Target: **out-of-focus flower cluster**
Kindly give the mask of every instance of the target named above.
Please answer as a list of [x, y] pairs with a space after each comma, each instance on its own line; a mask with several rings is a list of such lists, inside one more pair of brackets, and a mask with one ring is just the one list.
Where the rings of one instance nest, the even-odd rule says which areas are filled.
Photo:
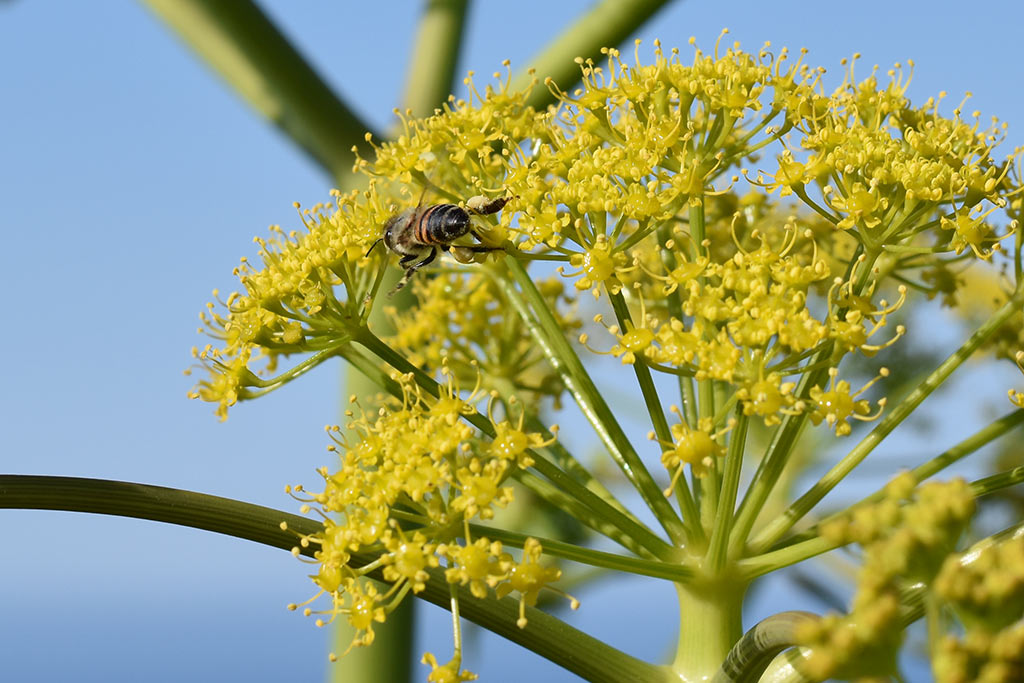
[[[564, 387], [558, 374], [545, 359], [543, 353], [517, 316], [509, 314], [510, 304], [493, 277], [475, 273], [446, 272], [432, 278], [418, 278], [411, 287], [417, 304], [403, 311], [390, 305], [386, 310], [394, 333], [385, 337], [385, 341], [414, 365], [429, 371], [445, 365], [463, 385], [479, 381], [485, 386], [499, 390], [506, 396], [517, 395], [526, 405], [536, 405], [541, 397], [552, 396], [559, 407]], [[559, 311], [559, 302], [564, 300], [562, 282], [555, 278], [548, 278], [537, 285], [552, 311]], [[570, 310], [556, 313], [560, 327], [570, 330], [580, 326]]]
[[965, 553], [948, 557], [935, 580], [935, 591], [941, 599], [953, 607], [966, 632], [962, 638], [951, 634], [944, 635], [939, 643], [933, 666], [937, 680], [943, 683], [1005, 683], [1024, 679], [1024, 533], [1019, 531], [1006, 540], [987, 539]]
[[957, 542], [975, 510], [975, 501], [966, 482], [958, 480], [942, 483], [929, 483], [916, 488], [916, 479], [905, 471], [888, 484], [883, 499], [877, 503], [857, 508], [848, 515], [823, 525], [822, 538], [837, 544], [857, 543], [864, 548], [864, 560], [858, 574], [856, 591], [848, 613], [827, 615], [818, 621], [802, 624], [798, 629], [798, 643], [810, 648], [810, 653], [800, 664], [802, 670], [817, 681], [832, 678], [848, 679], [869, 676], [883, 676], [895, 669], [895, 661], [905, 626], [901, 620], [901, 590], [916, 584], [931, 585], [947, 557], [954, 551]]

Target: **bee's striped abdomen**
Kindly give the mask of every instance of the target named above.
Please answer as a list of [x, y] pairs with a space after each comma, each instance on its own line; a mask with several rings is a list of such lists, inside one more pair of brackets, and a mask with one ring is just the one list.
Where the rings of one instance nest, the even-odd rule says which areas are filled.
[[418, 217], [415, 227], [415, 233], [416, 240], [423, 244], [436, 245], [446, 245], [453, 240], [466, 234], [469, 228], [469, 217], [465, 210], [455, 204], [440, 204], [427, 207]]

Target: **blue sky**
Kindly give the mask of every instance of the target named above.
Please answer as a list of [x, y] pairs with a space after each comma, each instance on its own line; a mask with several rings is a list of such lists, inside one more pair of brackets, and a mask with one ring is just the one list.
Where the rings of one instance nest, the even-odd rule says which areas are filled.
[[[338, 420], [340, 366], [324, 368], [262, 400], [240, 407], [221, 425], [209, 405], [187, 401], [189, 348], [204, 341], [194, 330], [212, 288], [232, 289], [231, 269], [269, 224], [296, 225], [292, 201], [310, 205], [326, 198], [331, 183], [292, 144], [252, 112], [140, 5], [125, 1], [46, 3], [17, 0], [0, 4], [0, 222], [5, 256], [0, 278], [11, 312], [0, 340], [6, 364], [0, 402], [0, 472], [57, 474], [130, 480], [186, 488], [292, 510], [284, 484], [315, 481], [312, 469], [328, 461], [322, 427]], [[62, 513], [1, 511], [0, 664], [10, 681], [120, 681], [144, 676], [151, 681], [323, 679], [325, 635], [283, 606], [311, 592], [302, 568], [290, 555], [242, 541], [148, 522]], [[671, 4], [638, 35], [684, 48], [691, 34], [710, 50], [723, 25], [751, 51], [764, 43], [810, 48], [809, 63], [827, 66], [832, 86], [842, 80], [838, 60], [860, 51], [865, 69], [913, 58], [917, 66], [909, 94], [916, 103], [945, 89], [954, 104], [970, 89], [973, 108], [1010, 122], [1008, 147], [1024, 144], [1024, 67], [1018, 47], [1024, 12], [1016, 2], [774, 3], [690, 1]], [[420, 2], [402, 1], [368, 3], [260, 2], [335, 88], [377, 129], [386, 129], [398, 100]], [[590, 2], [477, 2], [471, 15], [460, 72], [491, 73], [506, 57], [521, 65]], [[674, 610], [658, 609], [672, 589], [642, 580], [589, 591], [574, 622], [637, 655], [655, 659], [667, 652], [674, 635]], [[507, 662], [523, 651], [486, 637], [467, 665], [490, 681], [509, 680]], [[421, 642], [444, 660], [450, 648], [446, 614], [430, 608]], [[517, 676], [573, 680], [537, 657], [516, 661]], [[758, 597], [750, 615], [794, 607]]]

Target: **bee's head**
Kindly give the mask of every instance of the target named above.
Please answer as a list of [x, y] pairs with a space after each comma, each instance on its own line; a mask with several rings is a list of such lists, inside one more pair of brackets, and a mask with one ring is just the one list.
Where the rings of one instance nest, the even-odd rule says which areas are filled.
[[386, 246], [390, 249], [394, 249], [397, 240], [401, 234], [410, 224], [413, 216], [416, 210], [413, 207], [402, 211], [388, 218], [383, 227], [383, 233], [382, 238]]
[[383, 229], [383, 238], [386, 243], [391, 243], [393, 233], [396, 224], [400, 218], [400, 214], [395, 214], [389, 218], [384, 224]]

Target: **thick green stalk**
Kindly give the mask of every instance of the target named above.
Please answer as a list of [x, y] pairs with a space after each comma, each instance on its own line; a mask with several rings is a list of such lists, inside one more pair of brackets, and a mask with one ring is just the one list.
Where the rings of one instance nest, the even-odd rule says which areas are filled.
[[412, 116], [420, 118], [432, 115], [435, 109], [440, 107], [454, 90], [455, 72], [461, 48], [467, 8], [470, 0], [426, 0], [418, 26], [407, 72], [402, 111], [411, 111]]
[[913, 391], [887, 414], [873, 430], [804, 494], [780, 515], [766, 526], [752, 541], [752, 548], [755, 553], [770, 547], [777, 541], [847, 475], [894, 429], [901, 423], [996, 331], [1020, 308], [1021, 291], [1018, 291], [958, 349], [941, 364]]
[[716, 673], [742, 635], [742, 606], [747, 586], [734, 577], [720, 576], [711, 581], [700, 581], [692, 584], [676, 583], [679, 604], [680, 632], [672, 668], [682, 681], [707, 681]]
[[[323, 528], [319, 521], [239, 501], [193, 492], [135, 483], [64, 477], [13, 475], [0, 475], [0, 508], [78, 511], [146, 519], [213, 531], [287, 550], [298, 547], [301, 555], [313, 556], [316, 545], [298, 546], [298, 535], [313, 533]], [[467, 588], [458, 587], [461, 616], [540, 655], [588, 680], [603, 683], [634, 681], [669, 682], [667, 670], [629, 656], [537, 609], [526, 608], [527, 628], [520, 628], [515, 624], [519, 614], [519, 601], [511, 598], [481, 600], [473, 597]], [[425, 589], [415, 596], [447, 609], [451, 607], [451, 593], [442, 568], [431, 568]], [[371, 559], [356, 553], [354, 565], [364, 564]], [[281, 529], [281, 522], [287, 522], [288, 530]]]
[[[375, 628], [374, 646], [353, 648], [345, 657], [343, 665], [329, 667], [326, 678], [333, 683], [373, 683], [377, 681], [394, 681], [398, 683], [414, 680], [415, 653], [413, 649], [416, 617], [416, 603], [406, 600], [390, 615], [380, 631]], [[365, 372], [366, 357], [356, 359], [354, 345], [348, 344], [342, 350], [342, 356], [348, 361], [342, 368], [340, 405], [343, 411], [350, 406], [348, 399], [353, 395], [365, 405], [372, 405], [373, 398], [383, 387]], [[331, 626], [331, 651], [336, 653], [345, 652], [358, 632], [346, 620], [336, 619]], [[390, 321], [378, 306], [371, 311], [367, 322], [384, 333], [394, 332]], [[362, 435], [347, 427], [348, 420], [339, 416], [348, 436], [360, 440]], [[399, 277], [396, 270], [387, 269], [388, 286]], [[397, 297], [396, 306], [408, 307], [408, 297]], [[382, 584], [377, 586], [383, 594], [388, 589]]]
[[[601, 48], [616, 46], [627, 38], [660, 9], [669, 0], [603, 0], [597, 3], [571, 26], [562, 31], [543, 51], [526, 61], [527, 67], [517, 72], [512, 81], [512, 89], [520, 90], [529, 86], [535, 76], [543, 82], [545, 78], [550, 78], [563, 90], [567, 90], [581, 79], [580, 67], [574, 61], [577, 57], [597, 61], [601, 59]], [[541, 110], [556, 100], [547, 87], [539, 86], [532, 89], [527, 104]]]
[[[415, 117], [427, 117], [445, 102], [452, 91], [456, 65], [461, 50], [463, 30], [468, 0], [428, 0], [424, 5], [407, 71], [403, 108]], [[389, 633], [381, 634], [390, 639], [386, 643], [394, 643], [394, 649], [381, 647], [358, 648], [356, 654], [379, 658], [366, 671], [365, 680], [410, 680], [410, 672], [395, 676], [387, 670], [387, 661], [410, 661], [410, 656], [395, 657], [401, 646], [410, 651], [414, 640], [411, 636], [412, 627], [411, 602], [402, 606], [409, 613], [407, 633], [392, 639]], [[348, 373], [346, 389], [362, 398], [368, 397], [377, 390], [377, 384], [358, 371]], [[373, 313], [375, 329], [381, 329], [386, 322], [379, 306]], [[342, 683], [344, 676], [350, 676], [348, 666], [334, 669], [337, 682]], [[402, 310], [408, 309], [410, 298], [407, 292], [394, 303]], [[389, 617], [386, 627], [393, 620]]]
[[172, 28], [256, 110], [276, 125], [337, 180], [350, 176], [355, 158], [352, 151], [353, 145], [365, 151], [370, 149], [363, 136], [370, 128], [342, 100], [338, 98], [295, 48], [251, 0], [144, 0], [146, 5]]
[[[73, 477], [18, 475], [0, 475], [0, 508], [74, 511], [146, 519], [211, 531], [287, 550], [298, 545], [299, 536], [322, 530], [322, 524], [316, 520], [240, 501], [182, 490], [137, 483]], [[281, 522], [287, 522], [288, 530], [280, 529]]]
[[559, 373], [573, 397], [616, 463], [650, 508], [675, 544], [681, 546], [685, 541], [685, 528], [680, 519], [647, 470], [601, 394], [597, 389], [578, 356], [572, 348], [540, 293], [520, 262], [512, 256], [506, 256], [505, 261], [514, 280], [522, 289], [521, 293], [513, 287], [505, 288], [508, 298], [531, 330], [553, 368]]

